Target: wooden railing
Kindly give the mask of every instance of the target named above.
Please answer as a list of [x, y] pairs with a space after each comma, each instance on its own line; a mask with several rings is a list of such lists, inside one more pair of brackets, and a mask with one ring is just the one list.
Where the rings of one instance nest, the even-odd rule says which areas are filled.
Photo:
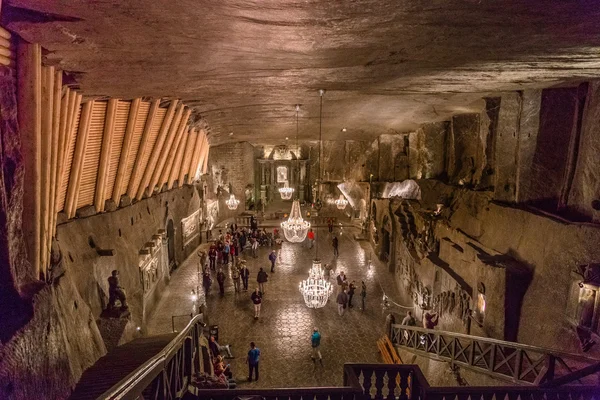
[[[555, 351], [550, 349], [487, 338], [402, 325], [392, 324], [389, 335], [393, 344], [402, 348], [407, 348], [412, 352], [436, 359], [467, 367], [494, 377], [516, 383], [532, 385], [548, 385], [555, 380], [563, 377], [576, 376], [579, 383], [586, 374], [575, 375], [575, 371], [581, 371], [590, 366], [597, 364], [600, 360], [573, 354]], [[598, 369], [590, 368], [588, 376], [595, 373]]]
[[202, 315], [197, 315], [189, 323], [169, 344], [166, 348], [123, 379], [110, 389], [101, 395], [98, 399], [136, 399], [140, 398], [161, 399], [180, 399], [188, 390], [188, 386], [194, 373], [200, 370], [200, 339], [205, 325], [202, 321]]
[[[191, 385], [193, 375], [200, 370], [200, 339], [204, 326], [200, 316], [196, 316], [178, 336], [163, 350], [102, 395], [98, 399], [122, 399], [131, 400], [143, 398], [161, 400], [170, 399], [195, 398], [205, 400], [229, 400], [254, 397], [270, 400], [487, 400], [551, 400], [600, 400], [600, 392], [597, 386], [563, 386], [556, 388], [534, 386], [462, 387], [430, 387], [418, 365], [360, 364], [344, 364], [342, 387], [277, 388], [269, 389], [197, 389]], [[394, 324], [392, 330], [396, 335], [413, 329], [403, 329]], [[431, 333], [431, 331], [415, 328], [413, 332]]]

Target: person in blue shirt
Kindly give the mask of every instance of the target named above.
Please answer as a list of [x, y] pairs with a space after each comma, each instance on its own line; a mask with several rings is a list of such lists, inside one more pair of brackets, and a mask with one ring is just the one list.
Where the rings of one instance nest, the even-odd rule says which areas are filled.
[[247, 359], [247, 363], [249, 367], [249, 373], [248, 382], [252, 382], [253, 371], [255, 371], [255, 380], [257, 381], [259, 378], [259, 369], [260, 349], [256, 346], [254, 342], [250, 342], [250, 349], [248, 353]]
[[320, 347], [321, 335], [317, 327], [315, 327], [312, 335], [311, 338], [312, 353], [311, 358], [314, 364], [316, 362], [317, 356], [322, 366], [323, 365], [321, 352], [320, 351]]
[[277, 255], [275, 250], [272, 250], [272, 251], [268, 257], [271, 263], [271, 272], [274, 273], [275, 271], [275, 264], [277, 259]]

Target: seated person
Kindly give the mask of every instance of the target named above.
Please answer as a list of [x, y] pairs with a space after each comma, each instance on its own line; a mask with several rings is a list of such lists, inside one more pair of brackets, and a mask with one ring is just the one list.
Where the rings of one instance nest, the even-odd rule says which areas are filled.
[[216, 376], [225, 375], [229, 380], [234, 378], [229, 364], [225, 365], [223, 357], [219, 355], [214, 360], [214, 372]]
[[228, 358], [234, 358], [231, 352], [230, 345], [224, 345], [222, 346], [217, 343], [213, 335], [210, 337], [209, 346], [210, 350], [213, 357], [215, 358], [220, 355], [221, 352], [227, 352], [228, 356]]

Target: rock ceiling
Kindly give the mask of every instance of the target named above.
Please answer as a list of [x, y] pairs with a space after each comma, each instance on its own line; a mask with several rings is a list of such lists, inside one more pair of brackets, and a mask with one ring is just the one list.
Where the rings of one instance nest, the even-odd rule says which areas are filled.
[[212, 144], [243, 140], [277, 144], [295, 136], [295, 104], [300, 102], [300, 139], [317, 139], [319, 130], [319, 88], [325, 88], [323, 139], [374, 139], [378, 134], [411, 130], [423, 122], [444, 120], [451, 114], [479, 109], [481, 96], [491, 92], [550, 86], [566, 80], [579, 80], [600, 76], [600, 8], [599, 1], [382, 0], [346, 1], [322, 0], [109, 0], [95, 1], [55, 0], [3, 0], [3, 24], [28, 40], [39, 42], [47, 49], [46, 62], [74, 72], [84, 92], [90, 96], [117, 96], [125, 98], [140, 96], [180, 97], [209, 123]]

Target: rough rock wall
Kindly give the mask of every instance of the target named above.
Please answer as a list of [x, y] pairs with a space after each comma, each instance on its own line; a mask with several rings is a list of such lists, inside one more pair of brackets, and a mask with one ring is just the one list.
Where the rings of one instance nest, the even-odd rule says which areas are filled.
[[[190, 215], [201, 207], [201, 200], [196, 188], [192, 186], [185, 186], [143, 200], [128, 207], [121, 208], [113, 212], [94, 215], [90, 217], [71, 220], [57, 227], [57, 238], [65, 259], [66, 267], [83, 299], [90, 306], [94, 317], [99, 317], [108, 300], [108, 286], [107, 279], [113, 269], [119, 269], [121, 285], [126, 289], [133, 321], [139, 326], [143, 327], [142, 310], [142, 289], [138, 262], [139, 252], [161, 228], [167, 230], [168, 221], [173, 220], [175, 260], [178, 265], [200, 244], [200, 235], [184, 247], [181, 220]], [[114, 249], [115, 256], [100, 256], [95, 249]], [[150, 310], [153, 305], [149, 304]]]
[[587, 103], [584, 111], [579, 148], [577, 149], [578, 157], [572, 188], [568, 200], [568, 207], [575, 213], [580, 215], [585, 219], [590, 219], [595, 222], [600, 222], [600, 117], [600, 81], [595, 81], [590, 83], [587, 95]]
[[[257, 155], [253, 146], [247, 142], [239, 142], [212, 147], [209, 154], [208, 167], [209, 178], [208, 179], [208, 199], [219, 201], [219, 221], [230, 218], [246, 210], [246, 200], [248, 200], [246, 194], [246, 189], [251, 187], [251, 192], [255, 192], [261, 188], [255, 188], [255, 175], [258, 168], [255, 165], [255, 160]], [[231, 211], [227, 208], [225, 201], [230, 197], [230, 186], [235, 196], [240, 202], [237, 210]]]
[[447, 167], [447, 173], [449, 178], [452, 183], [467, 184], [475, 185], [479, 183], [485, 162], [484, 145], [481, 141], [480, 132], [481, 127], [480, 120], [480, 114], [461, 114], [453, 117], [451, 121], [451, 129], [449, 133]]
[[449, 123], [445, 122], [433, 123], [425, 124], [415, 131], [410, 133], [409, 137], [410, 147], [409, 151], [410, 171], [410, 177], [413, 179], [428, 179], [441, 178], [445, 174], [446, 146], [446, 140]]
[[41, 399], [66, 399], [84, 371], [106, 353], [106, 349], [97, 327], [94, 316], [74, 284], [72, 272], [68, 271], [55, 284], [45, 287], [33, 297], [33, 317], [24, 328], [17, 332], [9, 342], [0, 344], [0, 398], [18, 400]]

